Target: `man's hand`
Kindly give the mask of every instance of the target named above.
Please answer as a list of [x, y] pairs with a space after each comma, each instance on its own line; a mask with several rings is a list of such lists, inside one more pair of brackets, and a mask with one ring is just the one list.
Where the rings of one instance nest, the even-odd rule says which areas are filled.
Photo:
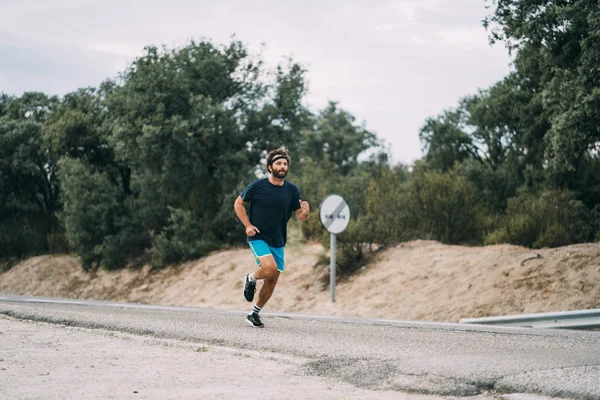
[[310, 209], [309, 203], [305, 201], [299, 200], [302, 212], [304, 213], [308, 213]]
[[255, 236], [256, 233], [260, 233], [259, 229], [255, 226], [254, 225], [250, 225], [246, 227], [246, 232], [247, 236]]
[[296, 212], [298, 217], [301, 221], [305, 221], [308, 217], [310, 209], [309, 203], [305, 201], [299, 200], [300, 205], [300, 209]]

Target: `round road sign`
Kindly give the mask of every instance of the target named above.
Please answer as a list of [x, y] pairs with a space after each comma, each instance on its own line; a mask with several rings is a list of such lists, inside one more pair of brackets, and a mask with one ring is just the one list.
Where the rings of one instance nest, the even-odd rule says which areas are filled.
[[320, 205], [320, 218], [323, 225], [330, 233], [338, 234], [344, 231], [348, 225], [350, 218], [350, 209], [347, 203], [341, 196], [334, 194], [328, 194], [322, 201]]

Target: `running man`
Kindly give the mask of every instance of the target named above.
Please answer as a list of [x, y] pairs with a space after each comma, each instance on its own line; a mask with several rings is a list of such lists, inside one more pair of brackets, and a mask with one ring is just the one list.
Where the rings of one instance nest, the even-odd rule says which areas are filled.
[[[291, 161], [289, 155], [284, 148], [269, 151], [266, 161], [269, 177], [252, 181], [235, 200], [234, 209], [238, 217], [245, 227], [249, 246], [256, 260], [258, 267], [255, 272], [247, 275], [244, 279], [244, 297], [249, 303], [254, 300], [257, 280], [264, 280], [263, 284], [256, 301], [246, 319], [249, 324], [255, 327], [264, 327], [259, 314], [274, 292], [280, 273], [284, 271], [284, 248], [287, 238], [287, 223], [293, 211], [301, 222], [307, 220], [310, 208], [308, 202], [302, 200], [299, 190], [295, 184], [285, 180]], [[243, 205], [250, 202], [250, 213], [249, 217]]]

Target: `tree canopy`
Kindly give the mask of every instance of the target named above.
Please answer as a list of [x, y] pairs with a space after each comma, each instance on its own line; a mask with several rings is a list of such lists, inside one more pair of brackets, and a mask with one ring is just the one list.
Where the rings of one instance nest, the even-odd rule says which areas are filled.
[[[215, 248], [243, 242], [245, 236], [231, 205], [249, 181], [265, 175], [264, 156], [269, 150], [283, 146], [293, 155], [290, 175], [317, 214], [319, 201], [328, 193], [341, 193], [351, 206], [353, 219], [339, 241], [343, 251], [337, 263], [352, 269], [360, 263], [364, 248], [418, 238], [465, 244], [512, 243], [533, 247], [556, 246], [600, 239], [600, 9], [597, 1], [488, 0], [489, 14], [483, 22], [493, 44], [503, 43], [513, 56], [513, 70], [499, 82], [458, 99], [457, 105], [425, 120], [418, 133], [423, 145], [423, 157], [412, 165], [392, 165], [383, 141], [334, 100], [315, 112], [306, 105], [307, 83], [305, 66], [289, 58], [275, 67], [268, 66], [236, 39], [222, 46], [209, 41], [192, 41], [179, 48], [149, 46], [117, 77], [109, 78], [94, 88], [80, 88], [61, 97], [32, 92], [18, 97], [0, 93], [0, 259], [58, 251], [75, 251], [86, 268], [118, 268], [133, 262], [149, 262], [158, 267], [198, 257]], [[314, 217], [301, 228], [306, 240], [326, 240], [325, 232]]]

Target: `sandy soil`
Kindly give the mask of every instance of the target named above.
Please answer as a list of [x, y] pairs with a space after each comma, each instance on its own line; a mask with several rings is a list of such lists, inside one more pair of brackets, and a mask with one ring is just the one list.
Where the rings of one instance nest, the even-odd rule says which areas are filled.
[[[328, 265], [318, 265], [318, 256], [325, 252], [321, 245], [293, 243], [286, 248], [286, 271], [282, 275], [275, 293], [264, 311], [344, 315], [413, 320], [455, 322], [463, 318], [595, 308], [600, 308], [600, 243], [582, 244], [552, 249], [535, 250], [509, 245], [478, 247], [450, 246], [431, 241], [411, 241], [378, 252], [370, 262], [351, 278], [336, 284], [336, 302], [330, 303], [329, 288], [322, 283]], [[146, 266], [135, 270], [84, 272], [76, 257], [68, 255], [41, 256], [25, 260], [0, 276], [0, 293], [133, 302], [167, 305], [190, 306], [240, 310], [249, 308], [242, 295], [242, 277], [255, 268], [251, 252], [245, 247], [210, 254], [204, 258], [158, 271]]]

